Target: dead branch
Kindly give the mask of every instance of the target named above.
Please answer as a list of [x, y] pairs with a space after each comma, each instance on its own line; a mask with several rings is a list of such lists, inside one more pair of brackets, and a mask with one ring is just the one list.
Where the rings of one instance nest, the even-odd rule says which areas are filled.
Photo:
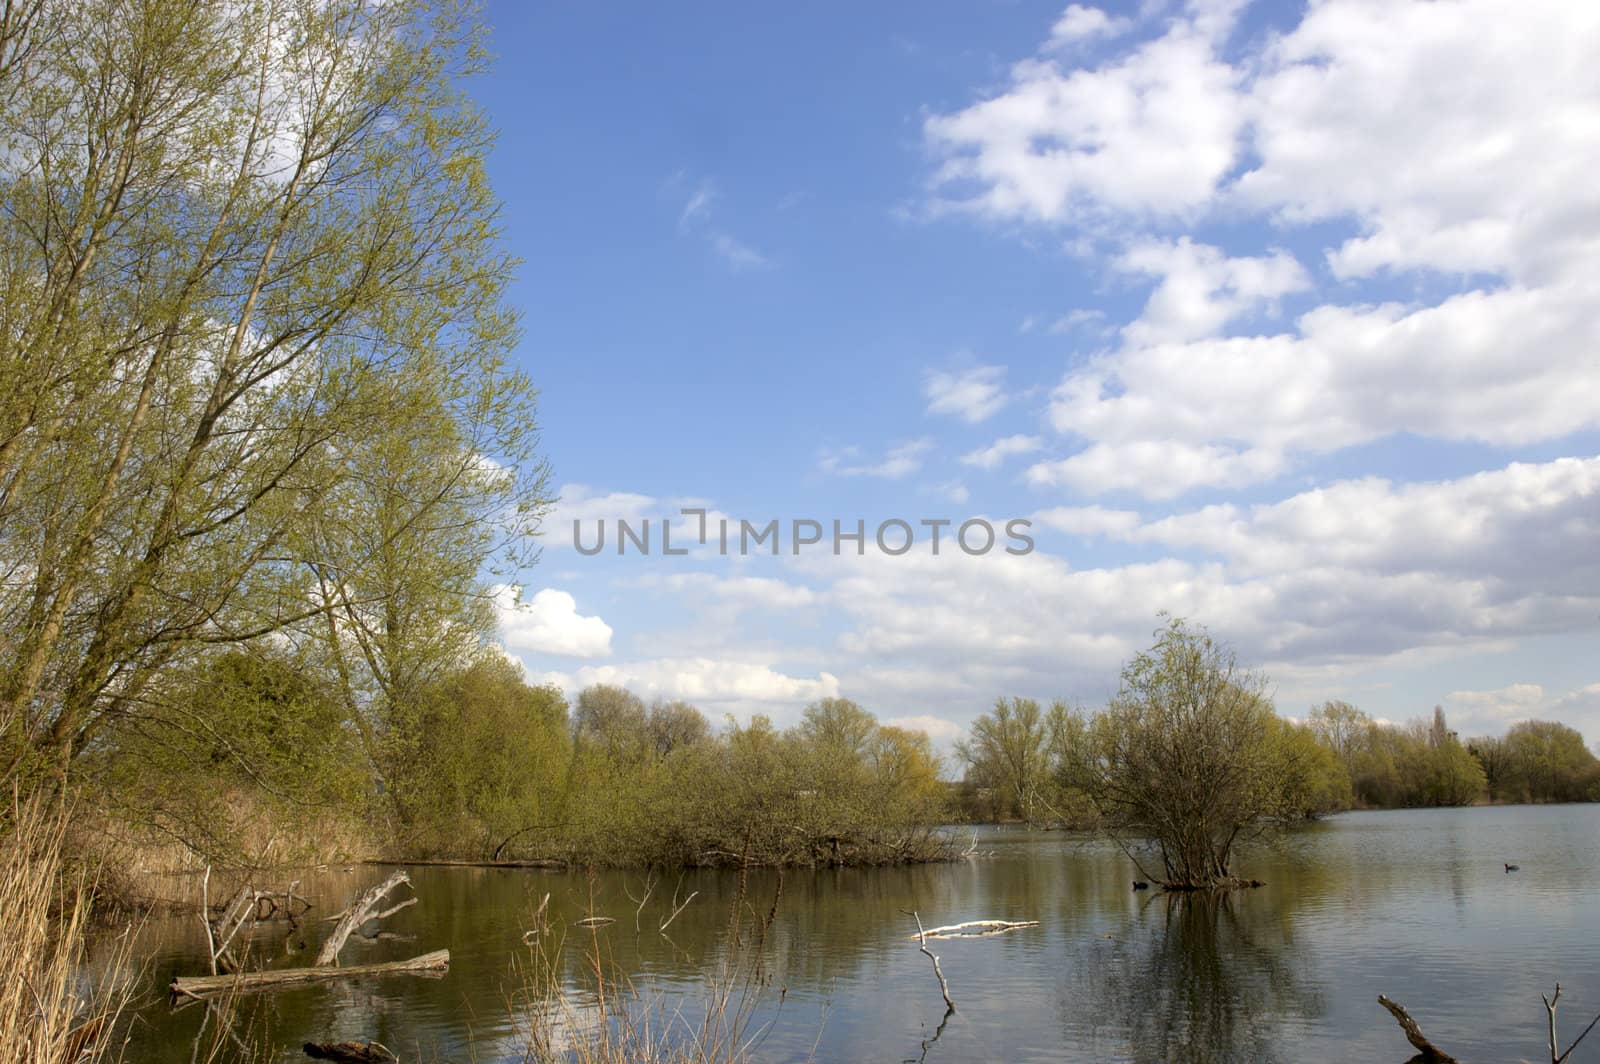
[[1417, 1023], [1402, 1006], [1383, 995], [1379, 995], [1378, 1002], [1392, 1014], [1413, 1047], [1417, 1049], [1422, 1059], [1438, 1064], [1457, 1064], [1454, 1058], [1445, 1053], [1428, 1040]]
[[653, 892], [656, 882], [656, 877], [653, 870], [647, 873], [644, 893], [642, 898], [635, 898], [627, 886], [624, 878], [624, 891], [632, 902], [636, 902], [635, 924], [637, 933], [639, 929], [639, 922], [643, 907], [647, 903]]
[[449, 950], [440, 950], [406, 960], [378, 964], [343, 967], [314, 967], [238, 973], [230, 975], [190, 977], [175, 977], [168, 988], [173, 998], [184, 997], [199, 1000], [212, 995], [236, 990], [243, 992], [274, 989], [301, 984], [323, 982], [358, 976], [402, 973], [423, 975], [448, 971]]
[[[370, 918], [372, 912], [387, 894], [403, 884], [409, 886], [411, 881], [405, 872], [395, 872], [384, 881], [364, 891], [351, 905], [330, 936], [321, 946], [315, 962], [316, 967], [336, 965], [339, 952], [354, 929]], [[391, 913], [405, 906], [397, 906]]]
[[1558, 1053], [1558, 1043], [1556, 1025], [1556, 1008], [1561, 992], [1560, 984], [1557, 982], [1553, 997], [1544, 1000], [1548, 1015], [1549, 1027], [1549, 1047], [1552, 1064], [1564, 1064], [1577, 1046], [1600, 1022], [1600, 1014], [1596, 1015], [1574, 1041], [1562, 1052]]
[[930, 958], [937, 978], [940, 985], [942, 995], [949, 1011], [955, 1011], [956, 1006], [949, 993], [947, 982], [943, 974], [939, 959], [926, 946], [926, 934], [923, 929], [918, 912], [912, 910], [909, 914], [916, 920], [918, 931], [919, 950]]
[[698, 894], [698, 891], [694, 891], [680, 904], [671, 913], [658, 927], [658, 932], [665, 932], [666, 929]]

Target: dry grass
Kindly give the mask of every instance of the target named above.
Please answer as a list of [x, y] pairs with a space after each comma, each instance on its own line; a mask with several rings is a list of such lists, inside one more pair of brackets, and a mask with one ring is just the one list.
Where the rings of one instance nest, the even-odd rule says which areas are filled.
[[103, 969], [113, 973], [105, 985], [96, 985], [86, 962], [85, 943], [94, 883], [89, 871], [68, 872], [63, 857], [69, 815], [61, 805], [37, 799], [24, 802], [15, 798], [0, 817], [0, 973], [0, 1061], [34, 1064], [72, 1064], [105, 1058], [116, 1023], [128, 1001], [132, 982], [124, 978], [133, 935], [126, 933]]
[[536, 912], [527, 933], [528, 955], [515, 968], [516, 981], [506, 1004], [518, 1027], [520, 1056], [525, 1064], [742, 1064], [752, 1059], [767, 1030], [755, 1022], [755, 1012], [770, 983], [765, 964], [766, 939], [776, 915], [782, 887], [769, 906], [749, 905], [742, 886], [730, 909], [724, 959], [708, 974], [702, 998], [693, 1005], [674, 1004], [631, 981], [609, 957], [603, 933], [575, 932], [583, 941], [575, 964], [576, 976], [566, 975], [563, 960], [569, 944], [542, 921], [543, 906]]

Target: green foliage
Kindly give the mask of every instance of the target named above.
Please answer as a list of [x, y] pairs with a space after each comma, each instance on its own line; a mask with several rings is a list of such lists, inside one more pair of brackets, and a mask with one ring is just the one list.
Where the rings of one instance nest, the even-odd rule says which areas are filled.
[[259, 840], [305, 839], [338, 824], [342, 838], [356, 833], [371, 796], [370, 777], [364, 769], [357, 738], [347, 726], [340, 703], [297, 658], [261, 649], [228, 653], [179, 678], [134, 721], [115, 732], [85, 756], [80, 777], [90, 799], [122, 820], [150, 828], [210, 860], [224, 862], [292, 859], [293, 852], [254, 853]]
[[439, 679], [421, 691], [403, 727], [389, 737], [392, 762], [386, 778], [398, 813], [395, 842], [408, 854], [455, 856], [492, 853], [502, 842], [531, 826], [560, 823], [566, 806], [566, 767], [571, 755], [566, 702], [557, 688], [526, 686], [517, 667], [496, 653], [486, 653], [465, 670]]
[[1053, 717], [1047, 718], [1036, 700], [1016, 697], [997, 699], [992, 711], [977, 718], [970, 727], [970, 739], [957, 745], [957, 756], [967, 764], [967, 779], [992, 820], [1018, 819], [1033, 822], [1051, 819], [1052, 811], [1047, 792], [1049, 785], [1048, 763], [1052, 720], [1065, 720], [1065, 706], [1052, 707]]
[[1529, 720], [1513, 725], [1503, 738], [1474, 738], [1467, 747], [1485, 773], [1490, 801], [1537, 802], [1589, 801], [1600, 800], [1600, 762], [1588, 748], [1576, 730], [1556, 722]]
[[169, 709], [174, 694], [217, 653], [279, 637], [326, 674], [370, 765], [380, 765], [391, 716], [447, 672], [466, 666], [485, 628], [483, 576], [527, 556], [528, 535], [548, 505], [530, 381], [507, 366], [516, 320], [503, 300], [513, 264], [498, 243], [498, 202], [484, 177], [491, 132], [458, 85], [477, 68], [476, 27], [457, 7], [410, 0], [284, 4], [266, 0], [87, 0], [41, 5], [6, 52], [28, 61], [7, 67], [0, 97], [0, 196], [0, 553], [11, 576], [0, 587], [0, 772], [17, 781], [61, 776], [86, 752], [116, 748]]
[[1300, 816], [1309, 774], [1289, 756], [1297, 746], [1274, 714], [1260, 678], [1238, 669], [1232, 652], [1201, 630], [1174, 619], [1158, 632], [1154, 646], [1125, 665], [1119, 694], [1090, 724], [1085, 748], [1072, 774], [1093, 803], [1105, 827], [1120, 838], [1149, 840], [1161, 863], [1161, 879], [1171, 887], [1205, 887], [1229, 879], [1233, 847], [1241, 835], [1265, 820]]
[[1462, 805], [1477, 801], [1485, 793], [1485, 773], [1479, 759], [1475, 758], [1448, 727], [1442, 709], [1436, 707], [1430, 722], [1398, 727], [1378, 723], [1347, 702], [1331, 702], [1315, 708], [1307, 719], [1319, 742], [1341, 765], [1349, 781], [1349, 794], [1354, 804], [1381, 808]]

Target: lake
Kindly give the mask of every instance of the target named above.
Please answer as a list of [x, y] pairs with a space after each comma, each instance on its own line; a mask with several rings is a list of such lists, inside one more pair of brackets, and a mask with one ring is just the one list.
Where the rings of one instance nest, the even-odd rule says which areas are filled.
[[[1561, 981], [1563, 1045], [1600, 1009], [1600, 804], [1348, 813], [1283, 834], [1243, 852], [1235, 870], [1267, 885], [1219, 900], [1187, 901], [1131, 888], [1135, 870], [1114, 845], [1066, 833], [979, 828], [980, 858], [948, 865], [787, 872], [762, 953], [766, 982], [753, 1001], [754, 1059], [766, 1061], [1202, 1061], [1407, 1060], [1413, 1052], [1375, 997], [1383, 992], [1408, 1007], [1432, 1040], [1463, 1060], [1483, 1062], [1540, 1058], [1547, 1024], [1539, 995]], [[729, 957], [729, 910], [740, 888], [737, 872], [702, 871], [664, 877], [640, 911], [643, 874], [420, 867], [411, 872], [421, 902], [384, 923], [413, 941], [351, 941], [343, 963], [371, 963], [448, 947], [452, 968], [441, 980], [390, 976], [256, 996], [255, 1025], [293, 1061], [303, 1040], [377, 1039], [408, 1060], [519, 1060], [524, 1000], [508, 999], [531, 955], [522, 938], [544, 893], [566, 944], [564, 978], [581, 980], [581, 952], [592, 941], [658, 1011], [704, 1016], [707, 975]], [[192, 918], [153, 921], [144, 929], [150, 986], [205, 970], [205, 935]], [[203, 1007], [173, 1012], [163, 1003], [142, 1008], [126, 1060], [188, 1062]], [[975, 919], [1038, 920], [1041, 924], [995, 937], [932, 941], [958, 1009], [940, 1031], [945, 1009], [930, 962], [918, 951], [913, 921], [901, 910], [917, 910], [928, 926]], [[305, 874], [302, 888], [327, 915], [392, 869], [360, 866]], [[765, 912], [780, 887], [776, 872], [749, 874], [746, 902]], [[311, 953], [285, 958], [282, 926], [257, 934], [253, 949], [282, 963], [309, 963]], [[674, 892], [699, 894], [662, 934]], [[595, 933], [571, 925], [592, 911], [617, 920]]]

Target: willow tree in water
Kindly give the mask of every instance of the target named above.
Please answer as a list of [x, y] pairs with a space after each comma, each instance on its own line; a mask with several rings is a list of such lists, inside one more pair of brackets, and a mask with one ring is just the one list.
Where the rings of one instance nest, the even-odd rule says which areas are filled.
[[1267, 819], [1300, 814], [1289, 806], [1286, 753], [1262, 677], [1238, 668], [1233, 652], [1202, 630], [1175, 618], [1159, 631], [1154, 645], [1124, 666], [1118, 696], [1091, 722], [1074, 775], [1107, 829], [1124, 842], [1148, 841], [1161, 864], [1146, 873], [1174, 890], [1229, 884], [1235, 845], [1242, 835]]
[[546, 471], [535, 455], [532, 387], [505, 363], [516, 329], [503, 295], [513, 264], [501, 249], [483, 160], [491, 135], [457, 84], [481, 62], [474, 23], [453, 9], [409, 0], [48, 0], [7, 9], [0, 72], [0, 446], [0, 773], [61, 775], [82, 751], [113, 739], [121, 722], [158, 711], [173, 678], [219, 648], [270, 638], [325, 638], [376, 676], [399, 676], [439, 632], [463, 633], [473, 586], [494, 551], [523, 543], [545, 507]]

